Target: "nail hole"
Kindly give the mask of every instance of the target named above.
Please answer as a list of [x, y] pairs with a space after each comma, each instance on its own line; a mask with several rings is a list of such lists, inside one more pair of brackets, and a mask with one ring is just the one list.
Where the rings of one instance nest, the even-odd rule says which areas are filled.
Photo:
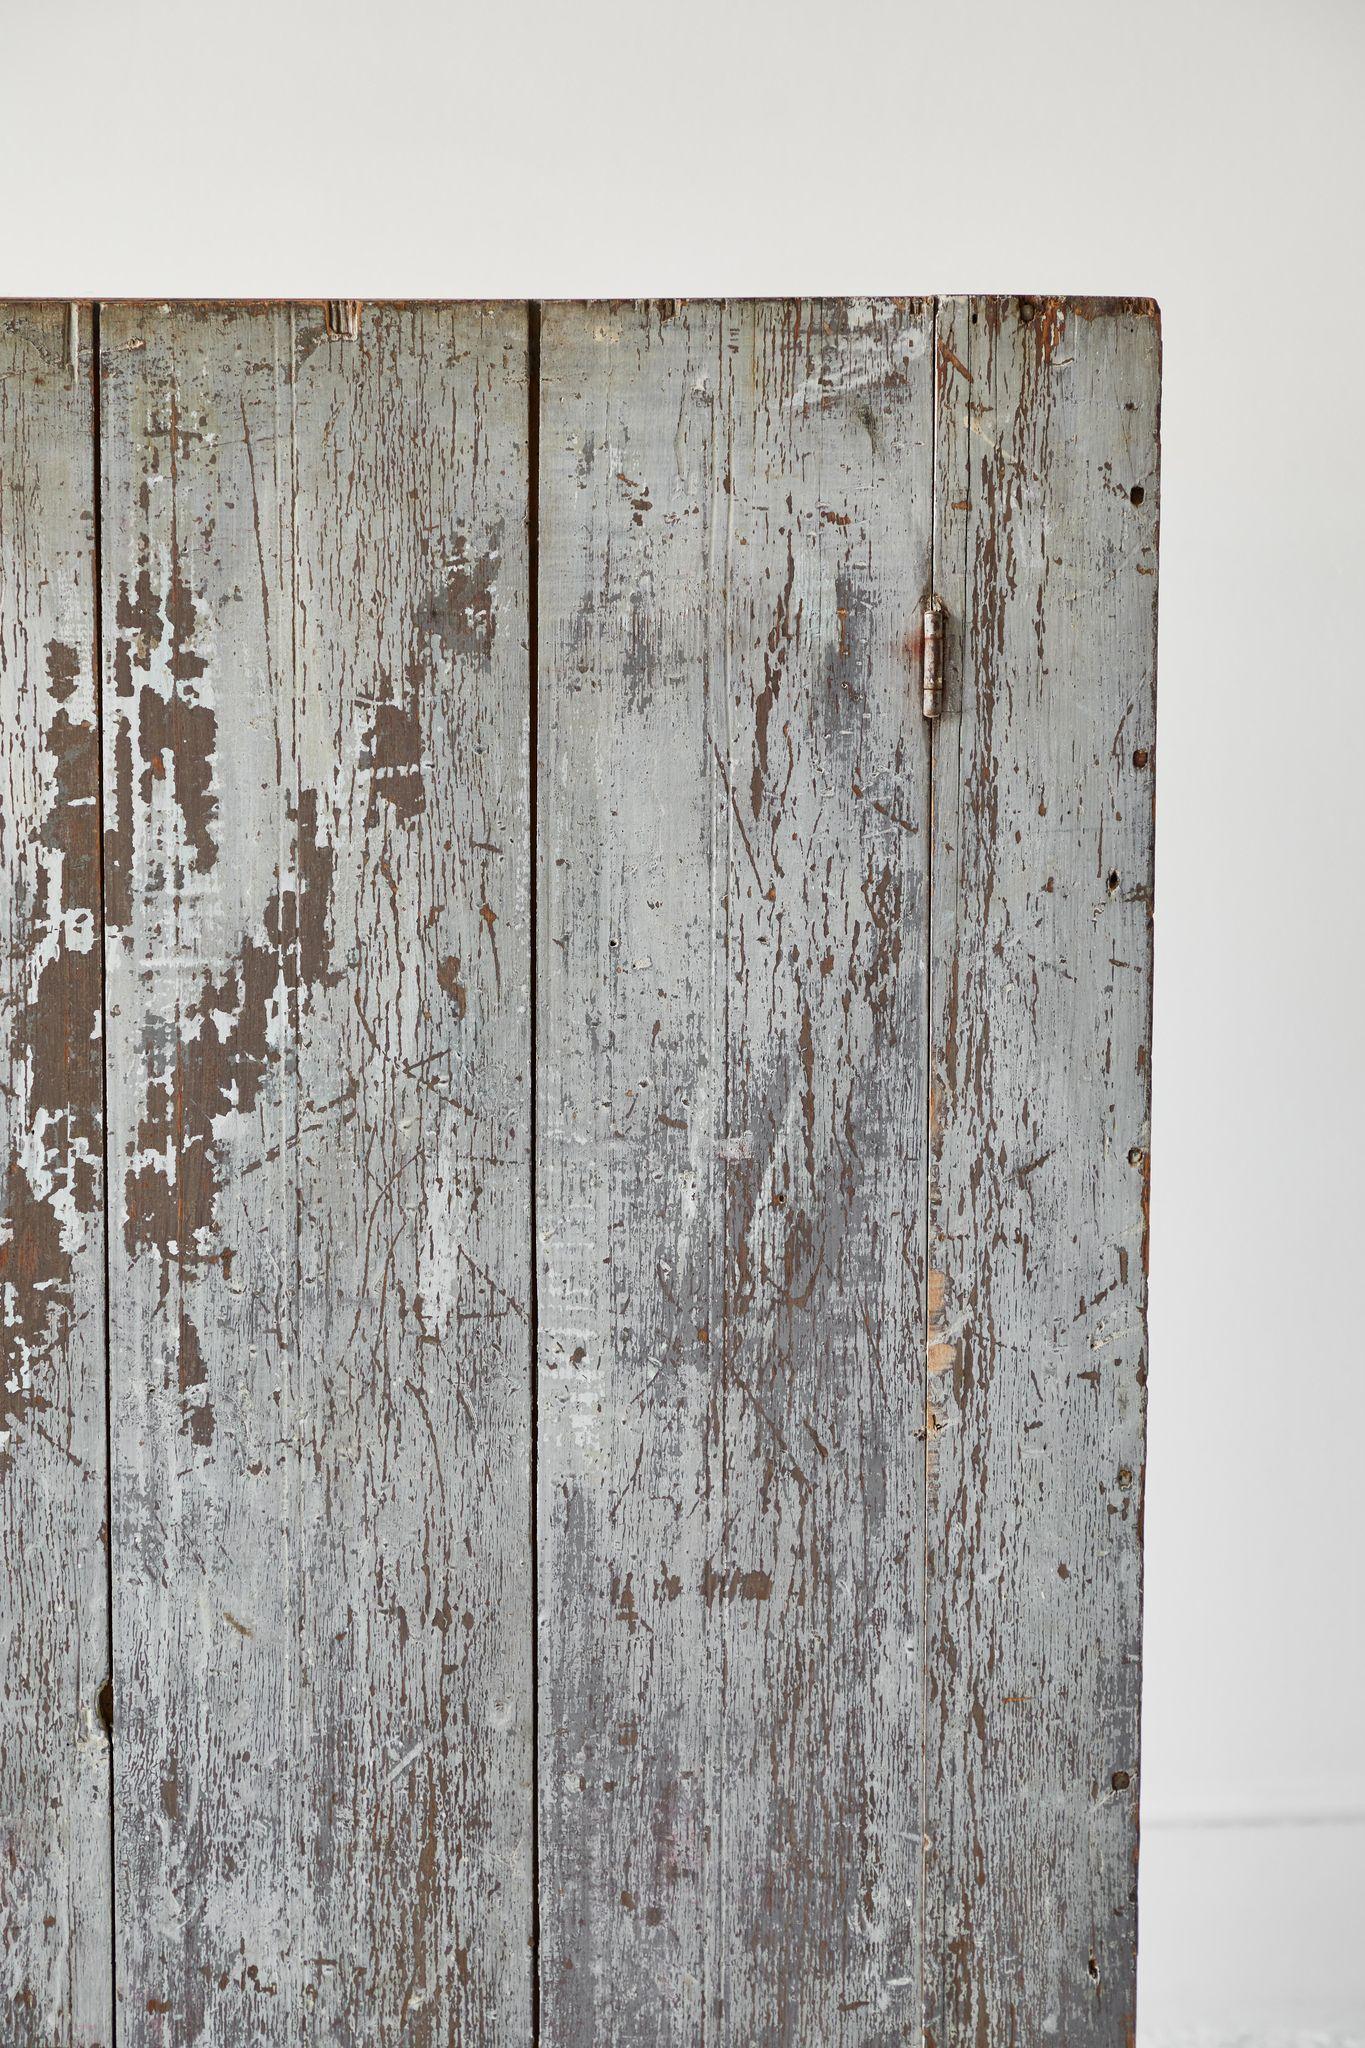
[[1133, 755], [1133, 764], [1136, 769], [1145, 769], [1150, 759], [1148, 750], [1144, 748], [1138, 748]]
[[1098, 1982], [1099, 1974], [1097, 1963], [1093, 1955], [1088, 1959], [1088, 1972], [1092, 1980]]
[[1129, 495], [1131, 504], [1135, 507], [1141, 506], [1144, 502], [1145, 494], [1144, 488], [1140, 485], [1134, 485], [1130, 490]]
[[1135, 1146], [1128, 1151], [1128, 1162], [1130, 1166], [1137, 1167], [1142, 1165], [1144, 1158], [1144, 1153], [1141, 1147]]
[[1121, 878], [1117, 870], [1111, 870], [1107, 878], [1107, 887], [1110, 894], [1114, 894], [1119, 890]]
[[1130, 1784], [1130, 1773], [1125, 1770], [1116, 1770], [1111, 1777], [1112, 1789], [1119, 1790], [1127, 1789]]
[[1019, 316], [1022, 322], [1027, 323], [1032, 321], [1035, 311], [1034, 303], [1027, 298], [1019, 300]]
[[1121, 1490], [1127, 1490], [1131, 1487], [1133, 1476], [1131, 1469], [1126, 1466], [1119, 1468], [1117, 1476], [1118, 1484]]

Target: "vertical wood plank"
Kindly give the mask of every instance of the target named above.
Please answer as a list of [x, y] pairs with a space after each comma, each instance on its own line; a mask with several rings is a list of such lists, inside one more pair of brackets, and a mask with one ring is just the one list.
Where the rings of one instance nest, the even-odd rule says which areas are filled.
[[932, 385], [930, 306], [891, 302], [550, 307], [542, 343], [539, 1058], [542, 2009], [546, 2043], [873, 2043], [917, 2025], [924, 1341], [927, 741], [919, 714], [913, 627], [930, 570]]
[[1129, 2043], [1133, 2027], [1150, 1042], [1159, 327], [1149, 303], [979, 299], [940, 302], [937, 583], [953, 624], [949, 701], [934, 741], [932, 923], [932, 1205], [926, 1831], [925, 2038], [937, 2048], [1016, 2042]]
[[0, 1777], [0, 2002], [5, 2040], [18, 2048], [105, 2044], [110, 2038], [109, 1750], [98, 1700], [108, 1669], [106, 1499], [99, 783], [96, 679], [91, 311], [61, 304], [0, 306], [0, 1163]]
[[529, 899], [526, 315], [522, 307], [366, 307], [355, 340], [329, 337], [318, 308], [112, 308], [103, 321], [108, 897], [113, 1298], [120, 2044], [523, 2041], [530, 2032]]

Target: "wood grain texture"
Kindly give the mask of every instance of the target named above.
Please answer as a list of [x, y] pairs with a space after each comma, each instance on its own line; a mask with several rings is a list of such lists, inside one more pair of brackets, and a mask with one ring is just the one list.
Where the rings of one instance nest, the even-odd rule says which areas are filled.
[[[59, 305], [0, 308], [0, 1545], [0, 1983], [7, 2045], [112, 2048], [111, 1882], [121, 2044], [502, 2043], [533, 2038], [532, 1681], [539, 1654], [540, 2036], [549, 2047], [1128, 2045], [1133, 2025], [1150, 1046], [1159, 328], [1147, 302], [982, 300], [552, 306], [544, 316], [537, 499], [531, 497], [525, 308], [370, 307], [341, 339], [316, 307], [110, 307], [102, 318], [101, 564], [97, 576], [91, 316]], [[538, 1616], [531, 1613], [530, 513], [539, 519]], [[920, 718], [918, 626], [931, 569], [948, 618], [947, 705], [933, 730]], [[113, 1472], [105, 1458], [102, 1006], [107, 1009]], [[111, 1881], [105, 1502], [112, 1475], [116, 1851]], [[104, 847], [95, 661], [97, 580], [103, 621]]]
[[0, 2032], [12, 2048], [103, 2048], [110, 2038], [108, 1739], [97, 1703], [108, 1669], [106, 1499], [99, 785], [95, 639], [91, 312], [61, 304], [0, 306], [0, 1899]]
[[542, 339], [539, 971], [541, 1962], [544, 2042], [872, 2044], [917, 2030], [925, 1245], [927, 769], [912, 631], [931, 565], [932, 308], [924, 302], [549, 307]]
[[1128, 2044], [1133, 2028], [1150, 1043], [1159, 327], [1148, 302], [944, 300], [938, 310], [937, 581], [952, 627], [948, 706], [934, 738], [932, 922], [932, 1204], [924, 2038], [936, 2048], [1035, 2043]]
[[113, 1272], [116, 1786], [120, 2044], [516, 2042], [530, 2031], [529, 906], [526, 310], [464, 307], [365, 308], [356, 340], [329, 338], [319, 308], [112, 307], [103, 323], [109, 1087]]

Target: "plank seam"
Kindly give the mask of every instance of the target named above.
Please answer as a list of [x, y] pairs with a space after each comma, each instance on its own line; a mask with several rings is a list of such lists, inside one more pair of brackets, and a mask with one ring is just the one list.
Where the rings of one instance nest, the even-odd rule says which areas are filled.
[[108, 1110], [108, 1006], [105, 879], [104, 672], [102, 469], [101, 302], [91, 301], [92, 578], [93, 668], [96, 740], [97, 874], [100, 909], [101, 1137], [102, 1242], [104, 1274], [103, 1309], [106, 1590], [106, 1676], [101, 1690], [108, 1749], [108, 1830], [110, 1877], [110, 1941], [109, 1964], [111, 2045], [118, 2048], [117, 1915], [118, 1898], [114, 1782], [114, 1616], [112, 1378], [109, 1115]]
[[[930, 1443], [929, 1412], [930, 1279], [932, 1255], [932, 1172], [933, 1011], [932, 1007], [935, 754], [936, 719], [926, 719], [927, 733], [925, 902], [922, 922], [924, 957], [922, 1042], [924, 1050], [924, 1103], [923, 1344], [922, 1504], [919, 1739], [921, 1756], [918, 1826], [920, 1838], [919, 1933], [917, 1964], [919, 1976], [919, 2023], [922, 2035], [925, 2027], [928, 1838], [927, 1834], [928, 1744], [927, 1736], [929, 1595], [928, 1590]], [[929, 588], [931, 597], [937, 584], [938, 515], [938, 299], [931, 301], [930, 324], [929, 432], [930, 502]]]

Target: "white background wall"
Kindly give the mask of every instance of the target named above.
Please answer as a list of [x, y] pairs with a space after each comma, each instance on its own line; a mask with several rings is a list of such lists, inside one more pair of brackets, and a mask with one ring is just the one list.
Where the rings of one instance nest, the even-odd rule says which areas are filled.
[[1365, 1489], [1365, 1346], [1362, 1342], [1365, 778], [1365, 8], [1354, 0], [1142, 0], [936, 0], [721, 0], [450, 4], [450, 0], [236, 0], [212, 10], [185, 0], [0, 0], [0, 293], [18, 294], [483, 296], [983, 290], [1155, 294], [1165, 333], [1152, 1324], [1143, 1876], [1144, 2029], [1365, 2028]]

